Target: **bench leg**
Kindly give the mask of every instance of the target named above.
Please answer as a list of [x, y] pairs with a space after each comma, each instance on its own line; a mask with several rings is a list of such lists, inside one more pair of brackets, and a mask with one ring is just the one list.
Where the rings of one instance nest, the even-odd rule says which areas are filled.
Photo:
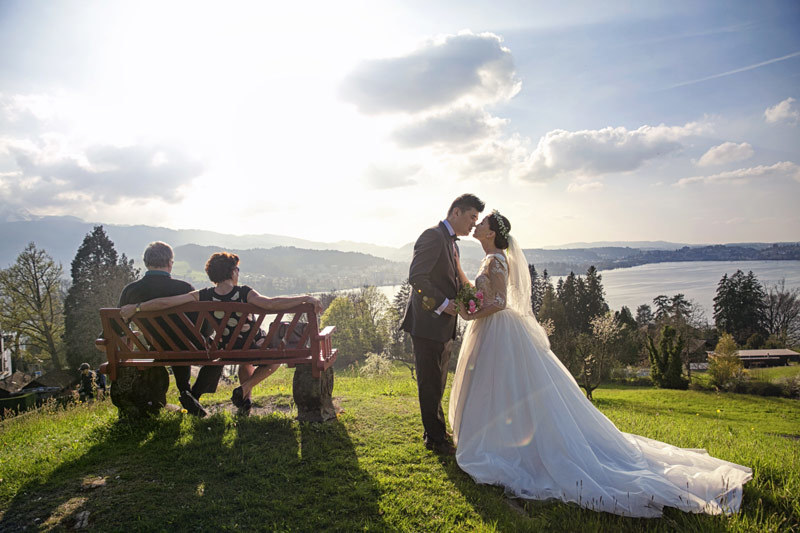
[[296, 366], [293, 381], [293, 398], [298, 410], [297, 420], [304, 421], [320, 422], [336, 419], [336, 410], [332, 401], [332, 393], [334, 382], [334, 373], [332, 367], [320, 373], [320, 378], [313, 378], [311, 364], [301, 364]]
[[132, 367], [118, 367], [117, 372], [117, 379], [112, 382], [110, 389], [112, 402], [118, 409], [120, 418], [138, 418], [151, 414], [155, 414], [166, 405], [166, 395], [169, 385], [169, 375], [165, 367], [152, 367], [142, 370]]

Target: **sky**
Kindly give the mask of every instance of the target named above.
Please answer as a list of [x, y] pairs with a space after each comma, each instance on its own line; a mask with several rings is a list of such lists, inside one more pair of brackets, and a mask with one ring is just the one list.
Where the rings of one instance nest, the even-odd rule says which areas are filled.
[[237, 234], [276, 234], [328, 242], [346, 240], [401, 247], [443, 218], [454, 197], [471, 191], [511, 220], [511, 233], [527, 248], [578, 242], [660, 240], [697, 244], [708, 243], [800, 241], [800, 3], [793, 1], [667, 1], [569, 2], [511, 1], [217, 2], [0, 0], [0, 218], [11, 219], [26, 215], [72, 215], [91, 222], [204, 229]]

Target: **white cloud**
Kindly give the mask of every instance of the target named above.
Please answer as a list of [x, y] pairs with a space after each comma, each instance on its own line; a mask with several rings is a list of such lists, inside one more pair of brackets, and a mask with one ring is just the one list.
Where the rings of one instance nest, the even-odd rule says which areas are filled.
[[567, 193], [586, 193], [599, 191], [604, 188], [604, 183], [597, 181], [590, 182], [584, 182], [586, 183], [576, 182], [570, 183], [567, 188]]
[[369, 114], [392, 112], [416, 113], [461, 104], [470, 104], [478, 106], [509, 99], [519, 92], [521, 84], [516, 75], [511, 51], [502, 46], [502, 38], [490, 33], [475, 34], [465, 31], [455, 35], [448, 35], [428, 43], [406, 56], [365, 61], [345, 78], [340, 88], [342, 98], [356, 105], [361, 112]]
[[400, 146], [406, 148], [415, 148], [427, 145], [445, 145], [458, 146], [496, 136], [508, 121], [492, 116], [485, 111], [471, 107], [463, 107], [436, 114], [430, 115], [397, 128], [390, 137]]
[[635, 171], [648, 161], [679, 151], [685, 147], [682, 142], [685, 138], [709, 131], [710, 127], [706, 122], [692, 122], [683, 126], [645, 125], [635, 130], [629, 130], [624, 127], [609, 127], [598, 130], [585, 130], [572, 132], [563, 130], [556, 130], [549, 132], [539, 140], [537, 147], [530, 156], [522, 178], [531, 181], [545, 181], [563, 174], [586, 178], [616, 172]]
[[770, 123], [774, 123], [785, 120], [796, 124], [800, 117], [800, 112], [792, 106], [796, 100], [790, 97], [780, 103], [765, 110], [764, 114], [766, 122]]
[[759, 166], [734, 170], [707, 176], [698, 176], [683, 178], [678, 181], [674, 185], [678, 187], [684, 187], [696, 183], [714, 184], [721, 183], [730, 183], [739, 184], [746, 183], [753, 179], [784, 178], [789, 178], [800, 182], [800, 166], [792, 162], [785, 161], [776, 163], [770, 166]]
[[731, 142], [726, 142], [717, 146], [711, 148], [701, 157], [697, 163], [698, 166], [708, 166], [719, 165], [741, 161], [749, 158], [753, 156], [754, 152], [751, 145], [745, 142], [738, 144]]
[[399, 166], [384, 164], [371, 164], [367, 169], [364, 175], [367, 184], [374, 189], [390, 189], [410, 186], [416, 184], [414, 177], [422, 167], [416, 166]]
[[203, 171], [202, 165], [179, 151], [166, 146], [126, 146], [94, 145], [78, 150], [68, 146], [61, 136], [47, 133], [35, 141], [4, 138], [0, 140], [0, 156], [8, 156], [17, 170], [0, 175], [0, 199], [17, 205], [42, 207], [89, 202], [115, 204], [124, 199], [159, 199], [176, 203], [182, 198], [185, 187]]

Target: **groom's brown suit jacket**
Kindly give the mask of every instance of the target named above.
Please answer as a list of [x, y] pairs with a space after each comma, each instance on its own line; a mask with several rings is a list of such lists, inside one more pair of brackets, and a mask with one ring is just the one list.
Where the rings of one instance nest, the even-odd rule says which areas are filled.
[[444, 223], [440, 221], [439, 225], [425, 230], [416, 241], [409, 273], [409, 282], [412, 288], [401, 327], [412, 335], [444, 343], [455, 338], [456, 333], [457, 317], [446, 313], [436, 314], [435, 310], [439, 308], [446, 298], [452, 301], [456, 298], [460, 285], [458, 278], [453, 239]]

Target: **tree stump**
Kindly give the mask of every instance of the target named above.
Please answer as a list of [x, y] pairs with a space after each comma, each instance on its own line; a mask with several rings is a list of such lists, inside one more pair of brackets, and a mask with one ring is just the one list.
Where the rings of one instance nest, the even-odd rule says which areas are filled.
[[111, 385], [110, 391], [112, 402], [118, 409], [120, 418], [138, 418], [148, 415], [155, 414], [166, 405], [166, 395], [169, 385], [169, 375], [165, 367], [152, 367], [142, 370], [132, 367], [122, 367], [117, 369], [117, 378]]
[[320, 378], [314, 379], [310, 364], [301, 364], [296, 366], [293, 381], [293, 398], [298, 410], [297, 420], [302, 421], [321, 422], [336, 419], [336, 411], [332, 401], [332, 393], [334, 382], [334, 372], [332, 367], [322, 372]]

